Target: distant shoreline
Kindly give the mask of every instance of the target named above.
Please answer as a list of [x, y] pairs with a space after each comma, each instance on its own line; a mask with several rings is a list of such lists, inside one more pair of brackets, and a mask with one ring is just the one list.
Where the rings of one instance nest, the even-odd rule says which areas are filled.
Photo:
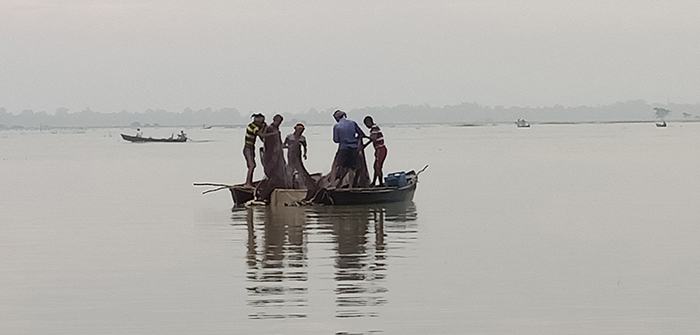
[[[638, 123], [654, 122], [663, 118], [670, 122], [700, 122], [700, 104], [664, 104], [648, 103], [642, 100], [634, 100], [606, 105], [569, 107], [558, 105], [547, 107], [523, 107], [485, 106], [474, 103], [464, 103], [457, 105], [436, 106], [424, 105], [406, 105], [357, 108], [346, 110], [349, 118], [358, 121], [367, 115], [372, 115], [379, 125], [445, 124], [478, 125], [511, 123], [518, 119], [525, 119], [532, 124]], [[0, 108], [0, 129], [79, 128], [130, 127], [136, 128], [163, 127], [204, 127], [208, 126], [232, 128], [242, 127], [250, 122], [251, 112], [240, 112], [234, 108], [224, 108], [216, 110], [208, 108], [195, 111], [189, 108], [179, 113], [162, 110], [147, 110], [143, 112], [134, 112], [100, 113], [88, 109], [78, 112], [71, 113], [64, 109], [58, 109], [54, 114], [25, 110], [18, 114], [8, 113], [5, 108]], [[306, 112], [280, 112], [287, 123], [301, 122], [307, 125], [330, 125], [334, 123], [331, 114], [337, 108], [332, 108], [322, 111], [311, 109]], [[664, 110], [666, 114], [658, 114], [655, 110]], [[265, 112], [270, 118], [276, 112]]]
[[[8, 127], [0, 127], [0, 131], [40, 131], [63, 130], [113, 129], [134, 129], [138, 128], [149, 129], [167, 129], [171, 128], [194, 129], [202, 128], [202, 125], [178, 125], [146, 126], [132, 127], [134, 126], [113, 125], [109, 126], [53, 126], [33, 127], [16, 126]], [[602, 121], [579, 121], [575, 122], [569, 121], [527, 121], [532, 125], [594, 125], [598, 124], [602, 125], [609, 124], [654, 124], [660, 120], [624, 120]], [[515, 124], [512, 122], [500, 122], [450, 123], [438, 122], [432, 123], [428, 122], [418, 123], [385, 123], [382, 125], [386, 127], [407, 126], [441, 126], [464, 127], [483, 127], [507, 125]], [[240, 129], [245, 128], [245, 125], [230, 125], [211, 125], [212, 129], [218, 128], [231, 129]], [[700, 123], [700, 120], [666, 120], [667, 123]], [[334, 123], [311, 123], [306, 126], [332, 126]]]

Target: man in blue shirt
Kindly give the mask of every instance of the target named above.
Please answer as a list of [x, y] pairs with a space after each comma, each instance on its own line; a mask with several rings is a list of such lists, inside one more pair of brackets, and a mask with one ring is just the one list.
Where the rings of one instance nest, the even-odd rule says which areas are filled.
[[333, 129], [333, 141], [339, 144], [338, 150], [336, 154], [336, 161], [341, 169], [341, 173], [337, 178], [342, 179], [346, 173], [350, 173], [350, 181], [354, 184], [355, 173], [351, 170], [357, 169], [359, 154], [359, 143], [362, 138], [367, 137], [360, 128], [356, 122], [348, 120], [345, 112], [338, 110], [332, 114], [337, 122]]

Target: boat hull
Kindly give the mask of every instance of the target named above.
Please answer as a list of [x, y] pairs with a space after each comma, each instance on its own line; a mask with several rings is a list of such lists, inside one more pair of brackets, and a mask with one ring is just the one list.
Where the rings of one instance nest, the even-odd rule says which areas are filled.
[[[413, 171], [406, 173], [407, 181], [407, 185], [403, 187], [382, 187], [362, 188], [321, 190], [326, 194], [317, 194], [315, 198], [314, 202], [321, 203], [327, 205], [369, 205], [391, 203], [409, 202], [412, 201], [416, 190], [418, 181], [417, 174]], [[235, 206], [243, 206], [246, 202], [254, 199], [254, 189], [250, 188], [246, 188], [241, 185], [234, 185], [229, 188]]]
[[242, 206], [247, 202], [254, 199], [254, 188], [247, 188], [242, 185], [236, 185], [229, 187], [232, 197], [235, 206]]
[[406, 173], [407, 185], [402, 187], [378, 187], [366, 188], [344, 189], [337, 189], [327, 190], [327, 195], [322, 203], [332, 205], [367, 205], [391, 203], [408, 202], [412, 201], [418, 184], [417, 174], [413, 171]]
[[407, 202], [412, 201], [416, 189], [417, 183], [412, 184], [402, 188], [388, 188], [366, 189], [353, 189], [333, 190], [328, 192], [331, 205], [367, 205], [388, 203]]

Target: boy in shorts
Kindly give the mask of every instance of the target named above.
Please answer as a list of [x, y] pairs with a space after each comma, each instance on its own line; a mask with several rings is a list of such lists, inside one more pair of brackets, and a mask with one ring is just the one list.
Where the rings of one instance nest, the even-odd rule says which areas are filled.
[[383, 177], [383, 165], [387, 155], [387, 149], [384, 143], [384, 139], [381, 130], [374, 122], [372, 116], [366, 116], [363, 121], [366, 126], [370, 129], [370, 133], [369, 137], [370, 141], [365, 144], [365, 148], [369, 143], [373, 143], [375, 151], [374, 176], [371, 185], [375, 185], [375, 180], [379, 180], [379, 186], [384, 186]]

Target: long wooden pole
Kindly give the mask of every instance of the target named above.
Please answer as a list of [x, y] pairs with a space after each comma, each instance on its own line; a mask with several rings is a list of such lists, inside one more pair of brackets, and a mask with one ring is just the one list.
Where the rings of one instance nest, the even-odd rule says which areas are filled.
[[217, 191], [224, 189], [228, 189], [234, 186], [232, 185], [223, 184], [217, 183], [194, 183], [194, 186], [213, 186], [217, 187], [217, 188], [204, 191], [202, 194], [205, 194]]

